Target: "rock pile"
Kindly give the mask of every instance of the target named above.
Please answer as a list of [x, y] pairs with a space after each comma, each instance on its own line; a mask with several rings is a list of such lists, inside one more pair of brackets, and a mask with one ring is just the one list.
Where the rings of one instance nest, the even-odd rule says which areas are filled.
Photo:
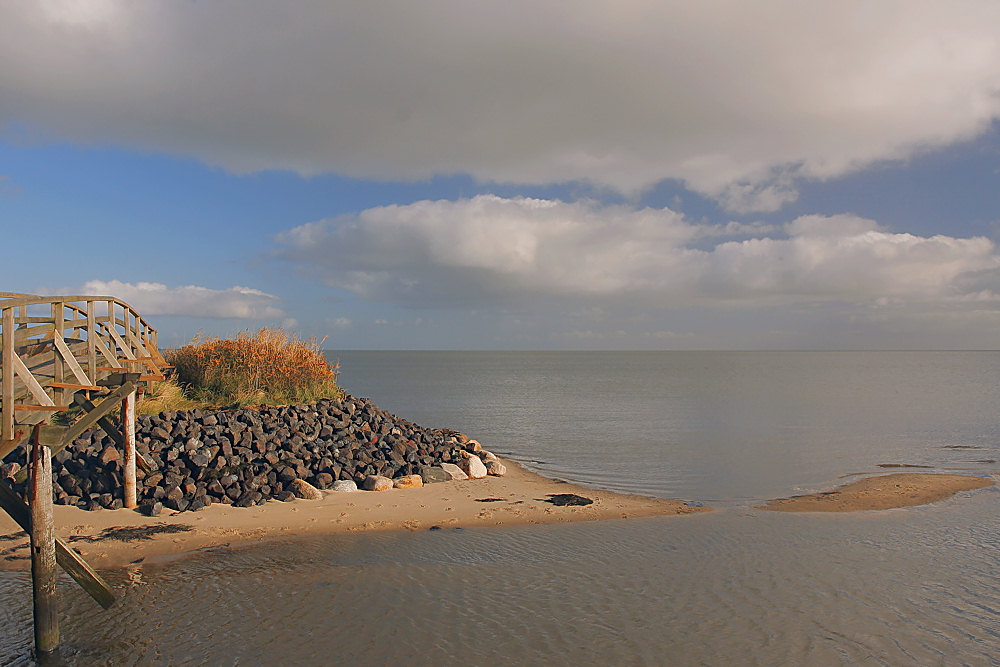
[[[452, 469], [466, 476], [485, 476], [487, 455], [479, 443], [455, 431], [422, 428], [379, 409], [370, 400], [346, 395], [342, 398], [286, 407], [243, 408], [214, 412], [196, 410], [163, 412], [156, 416], [142, 415], [137, 419], [137, 449], [153, 467], [149, 474], [138, 471], [139, 505], [147, 514], [156, 514], [163, 506], [179, 511], [200, 509], [215, 502], [248, 508], [271, 499], [286, 501], [299, 497], [315, 497], [320, 489], [342, 490], [404, 488], [457, 478]], [[89, 431], [53, 457], [54, 502], [90, 510], [122, 507], [122, 457], [112, 439], [101, 430]], [[8, 456], [0, 474], [11, 475], [25, 462], [23, 447]]]

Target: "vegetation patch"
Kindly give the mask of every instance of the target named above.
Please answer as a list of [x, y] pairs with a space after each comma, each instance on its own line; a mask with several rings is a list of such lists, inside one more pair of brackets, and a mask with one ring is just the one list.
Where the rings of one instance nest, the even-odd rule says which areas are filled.
[[302, 340], [282, 329], [262, 328], [254, 334], [244, 331], [229, 340], [198, 335], [190, 344], [167, 353], [166, 360], [176, 368], [176, 378], [188, 399], [204, 405], [229, 406], [266, 404], [275, 405], [311, 402], [326, 398], [339, 398], [343, 393], [337, 384], [339, 365], [329, 363], [319, 348], [323, 341], [312, 338]]

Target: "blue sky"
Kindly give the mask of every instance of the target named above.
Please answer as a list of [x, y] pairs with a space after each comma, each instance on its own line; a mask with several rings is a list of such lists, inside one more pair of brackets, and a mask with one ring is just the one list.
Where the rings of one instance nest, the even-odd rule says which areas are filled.
[[261, 326], [284, 326], [303, 335], [329, 336], [326, 347], [406, 349], [576, 349], [999, 348], [1000, 338], [1000, 41], [995, 30], [998, 9], [979, 3], [658, 3], [390, 3], [373, 8], [347, 4], [69, 2], [7, 3], [0, 11], [0, 222], [9, 253], [0, 270], [4, 290], [52, 294], [111, 293], [137, 306], [161, 331], [166, 345], [185, 343], [197, 330], [221, 336]]

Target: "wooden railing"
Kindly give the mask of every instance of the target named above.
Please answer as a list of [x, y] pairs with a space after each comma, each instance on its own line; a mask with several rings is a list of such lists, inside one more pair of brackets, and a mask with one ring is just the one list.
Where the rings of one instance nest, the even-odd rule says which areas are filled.
[[68, 409], [76, 393], [102, 390], [117, 383], [105, 381], [113, 376], [134, 378], [139, 372], [139, 386], [163, 379], [168, 365], [157, 348], [157, 332], [129, 304], [110, 296], [42, 296], [4, 292], [0, 292], [0, 323], [2, 386], [0, 400], [0, 458], [16, 447], [28, 430], [22, 427], [46, 421], [59, 411]]

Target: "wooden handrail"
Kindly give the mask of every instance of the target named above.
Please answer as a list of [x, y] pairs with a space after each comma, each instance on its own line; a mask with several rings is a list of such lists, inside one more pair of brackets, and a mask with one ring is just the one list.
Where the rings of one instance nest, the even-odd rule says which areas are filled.
[[85, 387], [96, 386], [100, 380], [133, 360], [141, 361], [149, 371], [142, 379], [149, 382], [162, 377], [165, 363], [157, 348], [158, 332], [127, 302], [109, 295], [70, 295], [46, 296], [0, 291], [0, 330], [2, 386], [0, 393], [0, 441], [12, 439], [15, 424], [30, 424], [46, 418], [51, 411], [34, 404], [67, 406], [75, 393]]

